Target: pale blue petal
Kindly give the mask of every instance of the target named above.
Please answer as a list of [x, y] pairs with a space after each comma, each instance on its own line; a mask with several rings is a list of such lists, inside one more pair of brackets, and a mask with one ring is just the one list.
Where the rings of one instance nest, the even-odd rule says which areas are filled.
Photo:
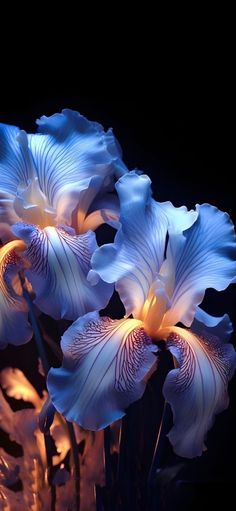
[[35, 304], [45, 313], [56, 319], [64, 318], [72, 320], [92, 310], [99, 310], [106, 307], [114, 288], [98, 279], [96, 286], [91, 286], [87, 279], [87, 274], [91, 267], [90, 262], [91, 256], [97, 245], [94, 233], [90, 231], [82, 235], [75, 235], [73, 229], [64, 227], [48, 227], [40, 229], [33, 225], [18, 223], [12, 227], [14, 234], [23, 240], [28, 247], [24, 255], [31, 264], [31, 268], [26, 272], [36, 294]]
[[0, 124], [0, 171], [1, 177], [0, 188], [0, 192], [6, 192], [13, 196], [15, 195], [19, 184], [26, 185], [28, 180], [29, 160], [27, 145], [27, 137], [25, 133], [20, 131], [18, 127]]
[[0, 195], [0, 223], [7, 223], [11, 224], [19, 220], [14, 210], [14, 201], [18, 186], [23, 186], [27, 185], [29, 169], [29, 158], [27, 144], [27, 137], [25, 133], [20, 131], [17, 127], [0, 124]]
[[210, 315], [204, 311], [199, 307], [197, 307], [195, 317], [191, 327], [192, 330], [200, 336], [204, 332], [204, 336], [211, 336], [217, 336], [221, 339], [228, 341], [233, 331], [233, 326], [228, 315], [229, 314], [225, 314], [221, 317], [214, 317]]
[[173, 325], [180, 321], [190, 327], [194, 317], [197, 305], [201, 303], [207, 288], [213, 288], [219, 291], [225, 289], [230, 283], [235, 281], [236, 271], [236, 238], [233, 226], [228, 215], [222, 212], [216, 208], [207, 204], [197, 206], [198, 218], [194, 225], [182, 235], [170, 233], [167, 255], [167, 259], [164, 264], [166, 279], [170, 278], [171, 283], [169, 291], [171, 303], [171, 307], [166, 314], [163, 322], [163, 326]]
[[76, 233], [83, 233], [87, 231], [85, 224], [88, 211], [94, 199], [103, 186], [103, 179], [99, 176], [96, 175], [91, 177], [83, 179], [72, 185], [65, 185], [63, 193], [58, 200], [57, 205], [57, 224], [63, 223], [61, 224], [71, 225], [71, 214], [77, 207], [76, 214]]
[[[33, 157], [34, 162], [38, 175], [40, 187], [48, 199], [51, 206], [57, 208], [59, 199], [69, 193], [74, 192], [74, 196], [81, 190], [80, 182], [95, 176], [102, 178], [105, 187], [112, 181], [116, 171], [120, 176], [121, 168], [126, 169], [121, 159], [120, 150], [110, 129], [106, 134], [100, 124], [89, 121], [77, 112], [66, 109], [60, 114], [56, 114], [49, 117], [44, 116], [37, 121], [39, 128], [40, 134], [32, 135], [29, 136], [29, 144]], [[73, 201], [70, 207], [67, 200], [66, 207], [66, 214], [71, 215], [74, 205]], [[59, 221], [63, 221], [62, 217]]]
[[177, 455], [189, 458], [201, 455], [206, 448], [204, 442], [207, 433], [213, 423], [215, 415], [227, 408], [229, 400], [227, 390], [228, 382], [233, 375], [236, 367], [236, 354], [232, 344], [225, 344], [225, 338], [220, 338], [222, 332], [230, 330], [229, 317], [227, 327], [225, 316], [220, 324], [213, 328], [214, 336], [208, 328], [198, 329], [197, 333], [177, 327], [169, 328], [162, 332], [164, 337], [167, 341], [167, 347], [176, 358], [177, 368], [168, 373], [163, 389], [165, 398], [172, 408], [174, 421], [174, 425], [168, 436]]
[[0, 250], [0, 350], [6, 347], [8, 343], [15, 345], [23, 344], [29, 341], [33, 335], [32, 330], [28, 322], [28, 306], [22, 295], [22, 289], [19, 278], [18, 272], [25, 267], [25, 262], [17, 252], [24, 250], [24, 244], [19, 240], [15, 240], [3, 246]]
[[153, 352], [157, 351], [157, 347], [153, 345], [151, 340], [143, 330], [141, 322], [133, 319], [112, 320], [106, 317], [101, 318], [95, 313], [90, 313], [75, 322], [63, 335], [61, 345], [64, 356], [62, 368], [50, 369], [48, 376], [47, 384], [50, 396], [56, 409], [70, 421], [74, 421], [86, 429], [94, 430], [101, 429], [123, 416], [128, 406], [142, 396], [145, 389], [145, 379], [156, 366], [156, 357]]
[[83, 223], [82, 231], [80, 227], [80, 232], [85, 232], [90, 229], [94, 231], [98, 227], [104, 223], [109, 225], [117, 230], [120, 226], [119, 218], [120, 214], [120, 210], [118, 198], [114, 194], [108, 193], [103, 193], [101, 197], [96, 198], [92, 203], [87, 215]]
[[96, 251], [92, 259], [93, 272], [88, 276], [93, 280], [95, 271], [106, 282], [115, 282], [117, 290], [125, 306], [127, 315], [132, 313], [136, 318], [140, 317], [141, 311], [151, 286], [156, 279], [163, 261], [168, 227], [174, 224], [177, 232], [187, 228], [195, 221], [197, 215], [193, 212], [189, 212], [184, 208], [176, 208], [170, 203], [159, 204], [151, 198], [151, 181], [147, 175], [139, 175], [134, 172], [130, 172], [119, 179], [116, 186], [120, 202], [120, 222], [121, 226], [116, 236], [114, 243], [105, 245]]
[[10, 226], [20, 220], [14, 209], [14, 199], [9, 197], [9, 194], [4, 194], [0, 192], [0, 239], [2, 243], [6, 243], [7, 241], [11, 241], [14, 237]]

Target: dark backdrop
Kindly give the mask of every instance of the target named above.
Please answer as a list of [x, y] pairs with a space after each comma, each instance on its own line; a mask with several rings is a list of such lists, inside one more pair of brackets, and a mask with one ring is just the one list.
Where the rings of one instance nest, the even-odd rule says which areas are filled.
[[[78, 110], [90, 119], [102, 123], [105, 128], [112, 127], [123, 149], [124, 160], [130, 170], [137, 167], [149, 174], [152, 179], [155, 198], [160, 201], [171, 200], [176, 206], [185, 205], [192, 208], [196, 203], [209, 202], [230, 213], [232, 219], [236, 222], [235, 193], [231, 175], [232, 169], [229, 135], [227, 128], [230, 117], [222, 101], [209, 105], [208, 98], [196, 104], [194, 97], [178, 104], [178, 98], [173, 109], [168, 99], [144, 97], [135, 100], [130, 97], [125, 99], [98, 97], [87, 97], [74, 93], [54, 94], [42, 97], [14, 99], [9, 103], [0, 104], [0, 121], [17, 125], [29, 132], [35, 130], [34, 120], [43, 114], [50, 115], [66, 107]], [[234, 413], [236, 384], [235, 379], [230, 384], [231, 403], [229, 409], [217, 417], [214, 427], [208, 435], [208, 451], [199, 459], [191, 461], [183, 473], [178, 495], [170, 501], [162, 503], [163, 509], [192, 509], [194, 505], [210, 509], [214, 498], [218, 503], [227, 504], [230, 495], [234, 496], [235, 472], [235, 428], [236, 422]], [[36, 356], [32, 343], [17, 349], [17, 356], [14, 348], [9, 348], [0, 353], [1, 368], [9, 364], [21, 367], [37, 385], [41, 385], [35, 376]], [[225, 293], [207, 292], [205, 302], [209, 312], [216, 315], [228, 312], [235, 323], [235, 291], [232, 285]]]

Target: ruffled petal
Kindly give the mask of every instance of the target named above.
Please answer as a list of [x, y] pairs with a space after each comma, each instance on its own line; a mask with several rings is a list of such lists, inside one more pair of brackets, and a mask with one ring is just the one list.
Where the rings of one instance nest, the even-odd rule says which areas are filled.
[[28, 314], [28, 307], [22, 295], [22, 289], [18, 273], [21, 270], [26, 267], [26, 262], [18, 255], [18, 251], [22, 252], [26, 248], [24, 243], [18, 239], [3, 246], [0, 250], [0, 336], [0, 347], [1, 349], [6, 347], [8, 343], [16, 345], [24, 344], [30, 340], [32, 336], [32, 330], [27, 320]]
[[[41, 134], [29, 135], [29, 145], [37, 171], [40, 187], [48, 199], [51, 206], [57, 209], [59, 199], [60, 201], [60, 215], [59, 222], [65, 222], [64, 216], [69, 217], [77, 204], [81, 188], [81, 181], [90, 180], [92, 176], [99, 176], [103, 181], [105, 186], [111, 182], [115, 173], [125, 172], [126, 168], [121, 159], [121, 152], [110, 129], [106, 134], [101, 125], [89, 121], [77, 112], [66, 109], [60, 114], [56, 114], [49, 117], [44, 116], [37, 121]], [[67, 195], [71, 197], [67, 201]]]
[[0, 172], [1, 176], [0, 191], [0, 195], [2, 191], [7, 193], [13, 197], [16, 193], [18, 185], [21, 184], [25, 185], [27, 184], [29, 168], [29, 157], [27, 147], [27, 135], [16, 127], [3, 124], [0, 124]]
[[233, 327], [228, 314], [225, 314], [221, 317], [214, 317], [210, 315], [203, 310], [199, 307], [197, 307], [195, 317], [190, 329], [200, 336], [202, 335], [207, 337], [208, 335], [213, 336], [219, 337], [220, 339], [224, 339], [225, 342], [228, 341], [230, 337], [233, 332]]
[[35, 303], [40, 310], [56, 319], [63, 318], [72, 320], [92, 310], [99, 310], [106, 306], [113, 291], [113, 287], [99, 280], [95, 286], [91, 286], [87, 279], [87, 275], [90, 268], [91, 255], [97, 247], [95, 234], [91, 232], [81, 235], [75, 235], [73, 228], [63, 228], [47, 227], [42, 230], [33, 225], [18, 223], [12, 227], [14, 234], [23, 240], [28, 247], [25, 253], [26, 258], [30, 261], [32, 267], [26, 272], [36, 294]]
[[171, 405], [174, 418], [174, 425], [168, 436], [176, 453], [181, 456], [190, 458], [201, 455], [205, 449], [204, 440], [207, 432], [212, 425], [215, 415], [228, 407], [227, 385], [236, 367], [236, 354], [232, 345], [224, 343], [225, 339], [218, 337], [225, 331], [229, 331], [230, 327], [229, 317], [227, 327], [225, 316], [220, 324], [213, 329], [213, 336], [209, 327], [199, 328], [197, 333], [177, 327], [163, 329], [160, 333], [161, 337], [167, 341], [167, 347], [175, 357], [177, 368], [168, 373], [163, 389], [164, 396]]
[[193, 320], [197, 305], [201, 303], [207, 288], [213, 288], [219, 291], [225, 289], [230, 283], [235, 281], [236, 271], [236, 239], [233, 226], [228, 215], [220, 211], [216, 208], [207, 204], [197, 206], [198, 218], [194, 225], [182, 235], [178, 235], [173, 232], [170, 235], [167, 253], [167, 258], [164, 264], [164, 272], [169, 283], [169, 296], [171, 300], [171, 306], [164, 319], [163, 326], [173, 325], [180, 321], [189, 327]]
[[142, 396], [145, 388], [145, 378], [150, 371], [155, 368], [156, 358], [153, 352], [157, 351], [157, 347], [152, 344], [152, 339], [144, 332], [141, 321], [131, 319], [113, 320], [107, 317], [99, 318], [98, 313], [90, 313], [79, 319], [66, 331], [62, 338], [62, 348], [64, 355], [62, 368], [53, 369], [49, 371], [47, 383], [49, 392], [53, 403], [57, 410], [61, 413], [70, 421], [74, 421], [86, 429], [97, 430], [105, 427], [124, 415], [127, 407]]
[[18, 186], [27, 184], [29, 168], [29, 159], [27, 143], [25, 145], [25, 139], [27, 142], [27, 137], [25, 133], [21, 131], [17, 127], [0, 124], [0, 173], [1, 177], [0, 188], [0, 238], [8, 241], [9, 239], [4, 228], [4, 224], [11, 224], [18, 221], [19, 219], [14, 209], [14, 201]]
[[132, 314], [139, 319], [144, 302], [147, 298], [151, 285], [155, 281], [164, 257], [167, 231], [169, 223], [175, 224], [177, 230], [190, 227], [196, 218], [196, 214], [192, 212], [187, 212], [186, 208], [176, 208], [170, 203], [160, 204], [151, 199], [151, 181], [147, 175], [139, 175], [134, 172], [130, 172], [119, 179], [116, 187], [120, 201], [120, 222], [121, 226], [116, 236], [114, 243], [105, 245], [96, 251], [92, 259], [93, 272], [90, 276], [92, 281], [95, 271], [105, 282], [116, 282], [116, 288], [126, 309], [127, 316]]

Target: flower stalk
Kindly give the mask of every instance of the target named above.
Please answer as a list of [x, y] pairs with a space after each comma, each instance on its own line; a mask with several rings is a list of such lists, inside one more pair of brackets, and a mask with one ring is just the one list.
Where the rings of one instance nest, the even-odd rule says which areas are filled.
[[[41, 359], [45, 376], [47, 376], [50, 366], [47, 357], [42, 337], [38, 325], [35, 315], [32, 300], [30, 294], [26, 288], [24, 278], [20, 273], [20, 278], [23, 290], [23, 295], [29, 307], [29, 316], [33, 331], [39, 355]], [[79, 456], [73, 424], [67, 421], [66, 420], [71, 447], [71, 459], [72, 471], [75, 483], [75, 510], [80, 511], [80, 473]], [[56, 510], [56, 490], [55, 485], [52, 484], [52, 475], [53, 467], [50, 441], [51, 441], [49, 432], [44, 433], [44, 438], [48, 470], [48, 479], [51, 489], [51, 511]]]

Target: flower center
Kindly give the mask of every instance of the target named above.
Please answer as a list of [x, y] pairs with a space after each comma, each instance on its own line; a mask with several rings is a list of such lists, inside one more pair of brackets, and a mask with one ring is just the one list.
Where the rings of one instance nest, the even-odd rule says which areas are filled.
[[149, 291], [148, 296], [143, 306], [140, 319], [143, 321], [145, 331], [147, 332], [149, 336], [155, 339], [162, 322], [165, 313], [168, 306], [168, 299], [165, 288], [164, 284], [158, 277], [153, 283]]
[[49, 205], [46, 197], [39, 187], [38, 178], [34, 176], [28, 180], [28, 185], [25, 187], [19, 186], [18, 188], [16, 197], [14, 201], [14, 207], [17, 214], [24, 222], [37, 225], [41, 228], [43, 228], [49, 225], [55, 225], [55, 221], [56, 213], [54, 209]]

